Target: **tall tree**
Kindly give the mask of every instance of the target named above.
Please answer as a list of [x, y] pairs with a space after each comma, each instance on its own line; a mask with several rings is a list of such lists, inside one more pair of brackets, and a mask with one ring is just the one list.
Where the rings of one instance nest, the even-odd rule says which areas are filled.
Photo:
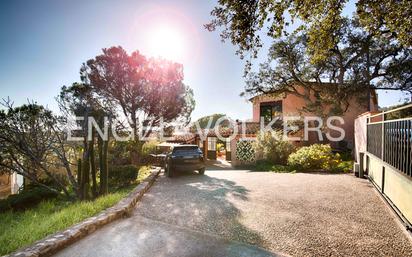
[[[134, 52], [129, 55], [122, 47], [112, 47], [107, 49], [103, 49], [103, 54], [97, 56], [93, 59], [87, 61], [86, 65], [81, 71], [83, 78], [88, 79], [95, 92], [100, 96], [108, 100], [118, 107], [127, 119], [129, 126], [132, 130], [137, 145], [136, 149], [139, 154], [142, 144], [140, 141], [140, 136], [147, 132], [147, 127], [154, 127], [160, 125], [160, 122], [168, 123], [180, 119], [190, 121], [190, 115], [194, 107], [193, 93], [191, 89], [183, 84], [183, 69], [182, 65], [169, 61], [157, 59], [148, 59], [137, 51]], [[134, 161], [136, 161], [136, 155], [134, 155]]]
[[[107, 193], [108, 189], [107, 179], [108, 173], [108, 169], [107, 165], [101, 165], [107, 161], [107, 147], [105, 147], [108, 143], [110, 134], [106, 139], [97, 133], [94, 127], [90, 127], [89, 118], [93, 118], [102, 130], [106, 126], [110, 126], [110, 121], [114, 116], [112, 108], [110, 104], [98, 99], [91, 86], [84, 79], [85, 83], [74, 83], [69, 87], [63, 86], [59, 95], [58, 100], [61, 111], [68, 117], [72, 116], [84, 118], [78, 122], [82, 132], [77, 134], [83, 138], [83, 148], [82, 158], [78, 166], [77, 175], [82, 199], [86, 199], [90, 197], [90, 191], [93, 197], [97, 196], [99, 192], [103, 194]], [[99, 156], [100, 190], [97, 189], [97, 169], [95, 151]], [[95, 146], [96, 136], [98, 143], [98, 151], [95, 150]], [[105, 124], [105, 118], [108, 118], [109, 124]], [[92, 184], [90, 185], [90, 176]]]
[[[213, 114], [211, 115], [205, 116], [198, 119], [195, 123], [198, 123], [198, 127], [202, 129], [212, 129], [216, 127], [216, 123], [220, 118], [221, 120], [221, 121], [219, 125], [222, 127], [229, 127], [230, 123], [228, 116], [227, 119], [223, 120], [226, 116], [225, 114]], [[194, 124], [191, 126], [191, 130], [196, 130], [197, 128], [196, 124]]]
[[[291, 23], [299, 24], [297, 30], [305, 29], [309, 34], [309, 42], [314, 43], [308, 46], [314, 50], [318, 50], [319, 54], [324, 54], [338, 42], [335, 33], [340, 28], [343, 17], [342, 11], [349, 0], [279, 0], [219, 0], [217, 5], [211, 12], [213, 18], [209, 24], [205, 25], [207, 29], [212, 31], [218, 28], [223, 28], [220, 34], [223, 40], [229, 40], [238, 47], [238, 53], [243, 55], [251, 52], [254, 56], [262, 45], [261, 35], [265, 34], [274, 39], [279, 38], [288, 33]], [[356, 5], [356, 11], [360, 18], [360, 23], [369, 33], [394, 38], [406, 47], [412, 47], [412, 22], [410, 18], [412, 14], [412, 3], [408, 0], [390, 0], [386, 1], [376, 0], [357, 0]]]
[[[26, 104], [15, 108], [10, 101], [5, 101], [4, 106], [8, 109], [4, 110], [0, 110], [0, 164], [1, 170], [10, 173], [16, 172], [24, 177], [33, 183], [57, 192], [63, 191], [66, 196], [72, 197], [67, 187], [67, 180], [76, 191], [77, 185], [71, 170], [70, 158], [68, 156], [67, 149], [62, 143], [64, 136], [63, 131], [59, 130], [62, 124], [59, 117], [55, 116], [52, 112], [39, 105], [32, 103]], [[64, 178], [54, 171], [62, 169], [66, 171], [66, 177]]]
[[[286, 93], [297, 95], [306, 99], [308, 103], [306, 108], [322, 109], [318, 103], [329, 104], [336, 107], [332, 110], [345, 111], [351, 99], [356, 98], [365, 103], [365, 97], [371, 89], [399, 89], [412, 91], [412, 49], [404, 47], [396, 40], [381, 36], [373, 36], [361, 27], [357, 19], [343, 21], [337, 35], [338, 41], [330, 50], [326, 59], [314, 63], [310, 61], [311, 57], [307, 33], [302, 33], [277, 40], [273, 44], [269, 51], [268, 60], [260, 65], [258, 72], [249, 73], [245, 92], [249, 94], [267, 93], [278, 94]], [[298, 87], [307, 89], [299, 92]], [[316, 101], [313, 101], [313, 96], [316, 96]]]

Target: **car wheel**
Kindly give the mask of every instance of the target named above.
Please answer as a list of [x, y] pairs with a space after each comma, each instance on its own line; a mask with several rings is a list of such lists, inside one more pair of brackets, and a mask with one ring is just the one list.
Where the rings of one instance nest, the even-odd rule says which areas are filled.
[[199, 174], [202, 175], [205, 173], [205, 168], [203, 168], [199, 170]]

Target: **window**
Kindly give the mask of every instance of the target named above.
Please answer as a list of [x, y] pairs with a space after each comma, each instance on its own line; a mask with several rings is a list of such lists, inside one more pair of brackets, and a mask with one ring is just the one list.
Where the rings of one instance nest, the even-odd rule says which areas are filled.
[[196, 146], [178, 146], [173, 148], [173, 154], [175, 155], [182, 156], [186, 155], [195, 154], [199, 153], [200, 149]]
[[264, 122], [270, 122], [276, 117], [281, 115], [282, 111], [282, 101], [277, 101], [275, 102], [265, 102], [260, 104], [260, 118], [264, 120]]
[[231, 151], [231, 144], [230, 146], [231, 141], [230, 138], [226, 138], [226, 151], [229, 152]]
[[216, 151], [216, 138], [214, 137], [208, 137], [208, 150], [212, 151]]
[[201, 140], [199, 140], [199, 148], [203, 148], [203, 141]]

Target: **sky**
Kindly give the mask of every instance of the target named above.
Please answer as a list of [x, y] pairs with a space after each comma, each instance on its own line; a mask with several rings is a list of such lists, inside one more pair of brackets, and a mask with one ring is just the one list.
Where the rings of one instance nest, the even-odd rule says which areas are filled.
[[[236, 48], [228, 42], [223, 44], [217, 32], [209, 32], [202, 26], [210, 21], [210, 13], [217, 1], [177, 0], [121, 0], [117, 1], [99, 0], [80, 1], [76, 0], [65, 1], [61, 0], [37, 0], [29, 1], [19, 0], [9, 1], [5, 0], [0, 2], [0, 98], [10, 97], [17, 105], [32, 100], [47, 106], [54, 111], [58, 110], [55, 98], [63, 85], [69, 85], [79, 80], [79, 69], [82, 63], [101, 53], [101, 49], [119, 45], [126, 49], [129, 53], [136, 50], [149, 57], [163, 56], [183, 64], [185, 77], [184, 82], [193, 89], [196, 102], [196, 107], [192, 114], [192, 120], [214, 113], [224, 113], [234, 119], [252, 119], [252, 106], [246, 99], [239, 96], [244, 87], [243, 71], [244, 63], [235, 54]], [[387, 106], [401, 103], [405, 97], [401, 92], [379, 92], [379, 106]], [[344, 12], [353, 12], [353, 6], [349, 5]], [[256, 62], [263, 61], [264, 51]], [[265, 39], [264, 44], [269, 45], [269, 41]]]

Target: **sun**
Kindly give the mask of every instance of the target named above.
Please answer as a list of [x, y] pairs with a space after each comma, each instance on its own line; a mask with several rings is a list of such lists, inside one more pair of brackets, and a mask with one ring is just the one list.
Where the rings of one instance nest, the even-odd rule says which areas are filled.
[[176, 29], [169, 26], [159, 26], [152, 31], [149, 37], [149, 44], [150, 52], [153, 56], [157, 57], [161, 57], [167, 59], [175, 61], [179, 61], [183, 58], [184, 52], [184, 44], [183, 35]]

